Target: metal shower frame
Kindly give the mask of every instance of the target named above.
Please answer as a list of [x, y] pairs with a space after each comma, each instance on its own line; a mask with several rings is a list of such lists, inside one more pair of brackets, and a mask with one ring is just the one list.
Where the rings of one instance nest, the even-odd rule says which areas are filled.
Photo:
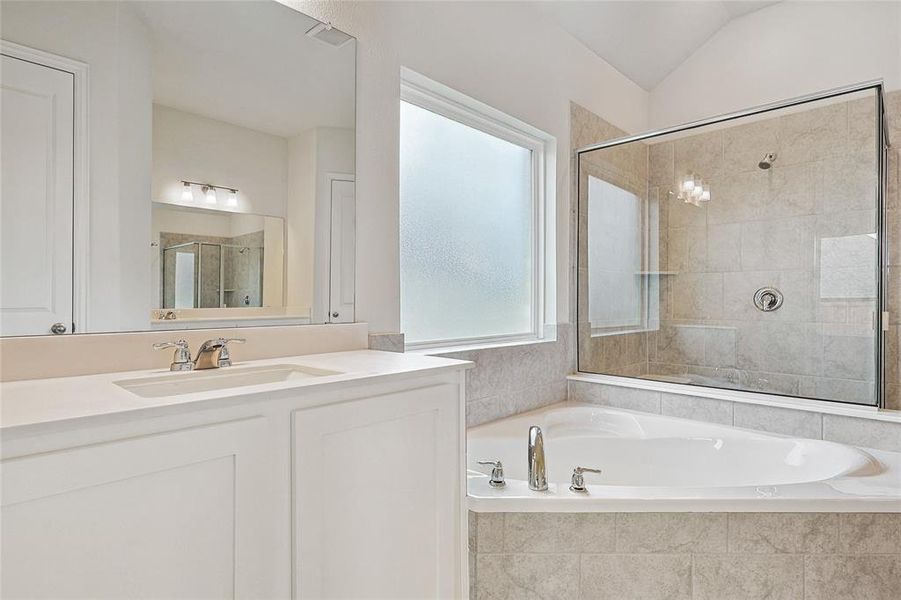
[[[887, 260], [887, 248], [885, 232], [885, 205], [887, 162], [887, 152], [890, 146], [890, 142], [885, 115], [884, 82], [880, 79], [844, 86], [720, 115], [675, 126], [653, 130], [581, 147], [575, 151], [576, 205], [576, 262], [578, 266], [580, 242], [579, 216], [581, 212], [581, 159], [583, 154], [671, 134], [678, 133], [827, 99], [862, 91], [874, 90], [876, 103], [877, 182], [876, 199], [877, 270], [877, 307], [874, 326], [875, 332], [876, 407], [885, 408], [885, 367], [884, 360], [885, 328], [888, 323], [884, 279]], [[578, 319], [579, 269], [575, 268], [576, 310], [576, 354], [578, 371], [580, 349]], [[817, 399], [832, 402], [844, 402], [836, 400]], [[745, 389], [749, 393], [761, 393]], [[767, 392], [773, 395], [786, 395]]]

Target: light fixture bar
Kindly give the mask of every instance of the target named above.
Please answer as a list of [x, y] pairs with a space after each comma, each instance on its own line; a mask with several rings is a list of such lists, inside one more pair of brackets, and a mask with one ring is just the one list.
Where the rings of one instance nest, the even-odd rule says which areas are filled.
[[195, 185], [203, 187], [203, 186], [216, 189], [226, 190], [232, 193], [237, 194], [239, 190], [236, 188], [229, 186], [216, 185], [214, 184], [185, 180], [181, 180], [183, 184], [188, 185]]

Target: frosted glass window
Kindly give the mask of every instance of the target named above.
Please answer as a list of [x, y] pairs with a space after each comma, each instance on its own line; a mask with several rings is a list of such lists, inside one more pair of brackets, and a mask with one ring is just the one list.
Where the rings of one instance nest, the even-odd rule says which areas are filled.
[[177, 252], [175, 258], [175, 308], [194, 308], [195, 257], [194, 253], [188, 252]]
[[401, 102], [400, 139], [400, 237], [401, 325], [409, 344], [535, 334], [535, 203], [532, 180], [533, 151], [407, 102]]
[[588, 251], [589, 319], [593, 332], [609, 328], [638, 327], [642, 325], [642, 295], [641, 258], [642, 253], [641, 206], [636, 195], [600, 179], [588, 176]]

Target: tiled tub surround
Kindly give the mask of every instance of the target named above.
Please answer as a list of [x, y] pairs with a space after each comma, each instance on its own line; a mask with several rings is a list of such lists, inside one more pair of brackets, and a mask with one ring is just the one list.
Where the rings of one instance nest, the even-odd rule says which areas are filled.
[[703, 599], [708, 600], [896, 600], [901, 589], [901, 514], [813, 513], [481, 513], [469, 512], [470, 583], [472, 599], [611, 600]]
[[[674, 393], [660, 390], [670, 386], [649, 382], [625, 380], [621, 386], [595, 382], [592, 375], [570, 375], [568, 391], [569, 400], [708, 422], [802, 438], [819, 439], [901, 453], [901, 411], [881, 410], [817, 401], [794, 400], [779, 398], [770, 403], [762, 395], [757, 403], [727, 400], [709, 397], [720, 393], [716, 390], [708, 391], [699, 388], [696, 395], [683, 388], [684, 393]], [[787, 408], [792, 403], [799, 408]]]
[[567, 400], [567, 374], [573, 372], [571, 325], [559, 323], [556, 327], [556, 339], [552, 341], [521, 343], [435, 354], [442, 357], [471, 361], [476, 365], [467, 372], [466, 391], [466, 414], [467, 426], [472, 426]]
[[[764, 388], [776, 393], [864, 401], [872, 394], [872, 300], [819, 299], [823, 286], [819, 244], [814, 240], [873, 231], [875, 174], [869, 166], [875, 148], [872, 99], [858, 99], [656, 144], [631, 144], [583, 156], [583, 179], [590, 174], [631, 192], [646, 204], [642, 219], [643, 236], [656, 229], [657, 248], [645, 238], [642, 269], [679, 274], [648, 277], [651, 305], [659, 295], [659, 323], [649, 322], [648, 331], [593, 337], [584, 318], [579, 327], [580, 370], [627, 376], [688, 374], [750, 389]], [[889, 252], [885, 286], [891, 315], [885, 350], [887, 406], [901, 408], [901, 320], [901, 251], [898, 149], [889, 152], [885, 222]], [[710, 181], [714, 200], [700, 209], [666, 197], [666, 193], [685, 170], [694, 170]], [[625, 135], [598, 117], [576, 105], [572, 106], [573, 147]], [[774, 313], [758, 313], [749, 303], [755, 289], [766, 284], [779, 286], [786, 295], [786, 306]], [[886, 95], [891, 138], [901, 140], [901, 91]], [[587, 314], [587, 262], [578, 264], [580, 314]], [[779, 154], [771, 170], [758, 170], [757, 163], [770, 150]], [[588, 218], [583, 214], [578, 221], [584, 258]], [[776, 330], [779, 343], [770, 343]]]

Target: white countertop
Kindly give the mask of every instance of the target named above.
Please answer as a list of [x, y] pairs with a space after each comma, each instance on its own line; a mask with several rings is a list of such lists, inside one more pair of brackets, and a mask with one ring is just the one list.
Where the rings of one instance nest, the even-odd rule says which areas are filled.
[[[169, 370], [148, 370], [31, 380], [0, 383], [0, 431], [6, 433], [66, 422], [101, 418], [106, 416], [138, 413], [150, 415], [174, 407], [221, 401], [237, 397], [246, 398], [254, 396], [264, 398], [285, 390], [312, 388], [318, 390], [370, 381], [413, 376], [472, 367], [470, 362], [420, 355], [363, 350], [235, 362], [231, 370], [246, 366], [293, 365], [340, 372], [339, 374], [162, 397], [143, 398], [117, 385], [117, 381], [169, 374]], [[175, 376], [185, 373], [171, 373]]]

